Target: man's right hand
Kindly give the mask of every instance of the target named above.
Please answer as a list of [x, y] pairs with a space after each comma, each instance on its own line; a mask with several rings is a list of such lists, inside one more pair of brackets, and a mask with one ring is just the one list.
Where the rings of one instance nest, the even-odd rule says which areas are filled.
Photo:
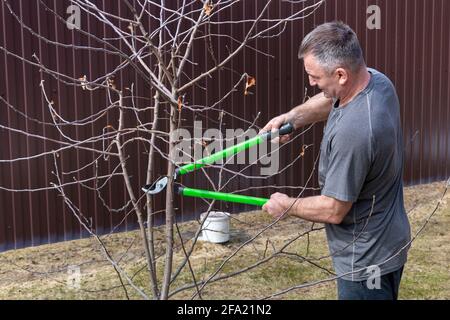
[[[285, 113], [270, 120], [260, 131], [260, 133], [272, 131], [273, 133], [277, 132], [282, 125], [289, 122], [293, 125], [293, 118], [287, 113]], [[292, 139], [292, 133], [290, 134], [281, 136], [276, 138], [271, 141], [274, 143], [280, 143], [282, 144], [287, 142]]]

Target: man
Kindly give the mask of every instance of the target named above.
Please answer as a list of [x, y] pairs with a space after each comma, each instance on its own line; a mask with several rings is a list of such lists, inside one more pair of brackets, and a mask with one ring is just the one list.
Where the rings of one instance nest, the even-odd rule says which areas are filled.
[[[366, 66], [357, 36], [350, 27], [339, 21], [320, 25], [304, 38], [300, 47], [299, 56], [303, 61], [311, 86], [317, 86], [322, 92], [289, 112], [271, 120], [261, 131], [276, 130], [284, 123], [291, 122], [296, 129], [309, 124], [327, 120], [321, 145], [319, 168], [319, 183], [322, 195], [297, 199], [280, 193], [273, 194], [263, 209], [275, 218], [285, 215], [295, 216], [306, 220], [325, 224], [329, 248], [337, 275], [338, 299], [397, 299], [399, 286], [410, 240], [410, 227], [404, 207], [402, 178], [403, 164], [403, 147], [398, 98], [392, 83], [385, 75]], [[290, 137], [281, 137], [281, 143], [286, 142]]]

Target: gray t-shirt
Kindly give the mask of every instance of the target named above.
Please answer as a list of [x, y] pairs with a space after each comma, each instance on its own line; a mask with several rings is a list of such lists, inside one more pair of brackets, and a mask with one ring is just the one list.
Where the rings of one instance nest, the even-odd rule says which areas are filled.
[[402, 175], [403, 169], [403, 144], [400, 117], [399, 102], [394, 86], [385, 75], [373, 69], [368, 69], [371, 75], [371, 79], [367, 87], [349, 103], [343, 107], [339, 107], [339, 101], [335, 101], [324, 131], [319, 166], [319, 184], [321, 188], [321, 194], [343, 201], [353, 202], [352, 207], [340, 225], [325, 224], [329, 247], [336, 273], [345, 280], [362, 281], [374, 276], [373, 269], [364, 269], [375, 265], [379, 267], [380, 275], [392, 272], [400, 268], [406, 263], [410, 237], [410, 225], [404, 208]]

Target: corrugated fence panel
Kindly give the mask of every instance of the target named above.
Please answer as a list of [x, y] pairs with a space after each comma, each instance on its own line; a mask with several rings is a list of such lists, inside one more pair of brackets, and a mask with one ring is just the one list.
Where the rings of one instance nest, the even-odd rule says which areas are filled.
[[[304, 35], [325, 21], [341, 20], [349, 24], [358, 34], [368, 65], [385, 73], [394, 83], [400, 98], [406, 157], [404, 178], [407, 185], [446, 179], [450, 174], [450, 74], [450, 43], [448, 35], [450, 31], [450, 2], [446, 0], [327, 0], [310, 16], [287, 24], [280, 36], [261, 38], [253, 42], [226, 66], [236, 72], [222, 71], [219, 76], [201, 81], [200, 86], [188, 90], [184, 100], [191, 105], [211, 106], [236, 85], [243, 73], [256, 77], [257, 84], [250, 95], [244, 96], [242, 87], [218, 104], [216, 108], [229, 112], [222, 117], [216, 109], [200, 113], [184, 111], [185, 127], [192, 132], [194, 121], [201, 121], [203, 131], [212, 128], [229, 129], [248, 128], [251, 123], [261, 126], [271, 118], [301, 103], [306, 93], [312, 95], [318, 91], [310, 87], [302, 63], [297, 58], [298, 47]], [[83, 237], [87, 235], [56, 191], [14, 192], [8, 189], [45, 188], [56, 180], [52, 172], [55, 168], [52, 154], [29, 161], [8, 162], [3, 160], [32, 155], [62, 147], [56, 141], [61, 140], [62, 134], [81, 140], [100, 133], [117, 119], [117, 111], [111, 111], [100, 121], [87, 126], [63, 127], [61, 132], [46, 124], [52, 121], [46, 102], [39, 86], [42, 80], [47, 93], [60, 113], [70, 119], [84, 119], [109, 104], [106, 94], [97, 92], [86, 92], [76, 87], [64, 84], [21, 59], [33, 60], [34, 53], [45, 66], [77, 78], [85, 76], [94, 79], [112, 71], [120, 59], [106, 52], [81, 50], [71, 46], [56, 46], [53, 41], [80, 46], [100, 45], [93, 37], [68, 30], [64, 23], [70, 1], [52, 0], [11, 0], [0, 2], [0, 96], [0, 125], [12, 127], [20, 131], [12, 132], [0, 127], [0, 251]], [[253, 195], [268, 196], [276, 190], [296, 196], [298, 188], [277, 189], [277, 186], [299, 187], [308, 183], [309, 188], [317, 188], [317, 171], [310, 177], [319, 149], [324, 124], [317, 124], [292, 143], [280, 149], [280, 175], [266, 179], [248, 178], [224, 172], [222, 184], [226, 192], [239, 191]], [[133, 229], [137, 226], [134, 214], [111, 213], [104, 204], [120, 209], [128, 200], [122, 177], [113, 177], [99, 198], [94, 192], [75, 184], [64, 190], [98, 233]], [[245, 38], [245, 28], [235, 24], [211, 24], [211, 33], [232, 35], [200, 42], [193, 48], [191, 60], [198, 62], [198, 66], [189, 65], [184, 81], [227, 57], [229, 51], [238, 48], [235, 39]], [[57, 161], [60, 170], [68, 173], [65, 177], [66, 182], [74, 177], [83, 180], [94, 174], [93, 167], [71, 174], [80, 164], [92, 163], [99, 156], [88, 151], [62, 151]], [[136, 192], [144, 184], [147, 167], [147, 148], [137, 143], [126, 149], [132, 182]], [[221, 12], [212, 22], [257, 17], [266, 1], [248, 0]], [[134, 87], [137, 96], [148, 97], [147, 105], [152, 105], [151, 89], [132, 68], [128, 67], [120, 71], [114, 80], [118, 87]], [[113, 31], [91, 16], [82, 15], [83, 29], [96, 36], [110, 38], [110, 44], [126, 49], [114, 36]], [[176, 199], [180, 220], [190, 220], [208, 207], [204, 201], [196, 199]], [[303, 6], [291, 2], [273, 1], [266, 16], [271, 18], [294, 13]], [[93, 1], [111, 14], [125, 16], [131, 14], [122, 1]], [[212, 184], [201, 174], [193, 174], [181, 180], [187, 185], [210, 189]], [[373, 5], [380, 9], [381, 29], [367, 28], [368, 7]], [[119, 165], [117, 159], [99, 160], [98, 175], [104, 175]], [[253, 210], [250, 206], [218, 203], [215, 208], [234, 212]], [[253, 166], [242, 172], [247, 176], [259, 176], [261, 167]], [[163, 195], [154, 202], [154, 211], [163, 210], [165, 201]], [[158, 174], [164, 174], [166, 161], [157, 155]], [[165, 1], [168, 7], [175, 9], [182, 6], [183, 0]], [[301, 152], [304, 145], [310, 146], [303, 157], [288, 166]], [[157, 21], [152, 17], [147, 22], [152, 31], [157, 29]], [[22, 133], [28, 132], [50, 138], [44, 141]], [[219, 177], [217, 170], [207, 169], [216, 183]], [[8, 4], [26, 26], [21, 26], [8, 8]], [[162, 223], [164, 215], [158, 214], [155, 223]], [[126, 122], [133, 122], [133, 114], [126, 114]], [[235, 171], [243, 168], [238, 165], [230, 165]], [[148, 122], [153, 116], [149, 113], [144, 115]], [[305, 194], [310, 195], [318, 191], [306, 190]], [[161, 129], [167, 129], [167, 123], [161, 123]], [[153, 8], [155, 17], [161, 13]], [[303, 7], [315, 2], [308, 0]], [[125, 21], [119, 26], [126, 29]], [[92, 142], [98, 148], [100, 142]]]

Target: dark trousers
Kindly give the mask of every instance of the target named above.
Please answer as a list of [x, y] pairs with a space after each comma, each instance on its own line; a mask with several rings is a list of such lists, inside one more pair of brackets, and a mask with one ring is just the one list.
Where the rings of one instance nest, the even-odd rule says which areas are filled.
[[397, 300], [398, 296], [399, 287], [403, 271], [403, 267], [398, 270], [380, 277], [380, 283], [379, 288], [371, 288], [367, 281], [350, 281], [341, 279], [337, 279], [338, 295], [339, 300]]

